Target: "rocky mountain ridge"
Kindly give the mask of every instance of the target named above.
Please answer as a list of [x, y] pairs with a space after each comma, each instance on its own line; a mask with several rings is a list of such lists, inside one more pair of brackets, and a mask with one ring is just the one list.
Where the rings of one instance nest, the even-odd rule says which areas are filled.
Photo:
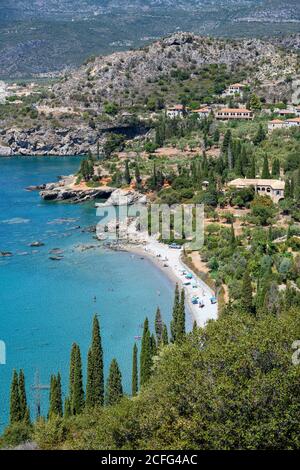
[[157, 38], [180, 31], [191, 31], [197, 34], [236, 38], [247, 37], [281, 36], [288, 34], [299, 32], [300, 16], [299, 2], [295, 0], [267, 0], [185, 0], [30, 0], [9, 0], [0, 2], [0, 78], [34, 77], [63, 70], [67, 67], [76, 67], [91, 55], [107, 54], [117, 50], [140, 47]]
[[58, 82], [53, 85], [47, 90], [46, 97], [37, 98], [28, 119], [15, 119], [6, 114], [0, 121], [0, 145], [7, 149], [5, 154], [42, 155], [61, 155], [84, 154], [90, 150], [96, 152], [97, 146], [102, 145], [109, 133], [125, 134], [132, 138], [145, 134], [147, 126], [142, 122], [152, 116], [148, 101], [154, 98], [160, 102], [161, 109], [179, 98], [174, 93], [175, 86], [179, 90], [185, 90], [202, 79], [202, 83], [210, 79], [210, 74], [215, 73], [217, 79], [220, 73], [225, 77], [244, 77], [253, 89], [263, 87], [264, 97], [271, 102], [291, 96], [293, 81], [299, 70], [299, 56], [295, 53], [287, 52], [270, 42], [255, 39], [233, 40], [212, 39], [187, 33], [177, 33], [153, 43], [147, 47], [133, 51], [121, 52], [94, 58], [73, 72], [63, 74]]

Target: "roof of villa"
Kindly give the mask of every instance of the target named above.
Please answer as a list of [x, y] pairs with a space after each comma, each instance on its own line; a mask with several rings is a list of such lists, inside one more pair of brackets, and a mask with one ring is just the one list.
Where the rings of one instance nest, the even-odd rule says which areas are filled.
[[273, 179], [262, 179], [238, 178], [229, 182], [228, 183], [229, 186], [269, 186], [273, 189], [279, 189], [283, 190], [285, 187], [285, 182], [281, 180]]

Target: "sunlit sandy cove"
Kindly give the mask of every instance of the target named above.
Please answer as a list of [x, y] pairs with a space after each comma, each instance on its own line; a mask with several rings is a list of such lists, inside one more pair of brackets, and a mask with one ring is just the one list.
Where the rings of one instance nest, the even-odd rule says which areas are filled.
[[[145, 245], [135, 246], [137, 245], [129, 245], [125, 248], [129, 251], [148, 256], [176, 282], [185, 289], [186, 298], [190, 310], [198, 326], [204, 326], [207, 321], [211, 319], [217, 319], [218, 311], [217, 303], [211, 303], [211, 298], [215, 295], [212, 289], [205, 283], [194, 273], [190, 269], [185, 266], [181, 259], [182, 249], [171, 248], [167, 245], [161, 243], [151, 236]], [[197, 299], [197, 303], [192, 302], [192, 298]], [[204, 304], [204, 307], [199, 306]]]

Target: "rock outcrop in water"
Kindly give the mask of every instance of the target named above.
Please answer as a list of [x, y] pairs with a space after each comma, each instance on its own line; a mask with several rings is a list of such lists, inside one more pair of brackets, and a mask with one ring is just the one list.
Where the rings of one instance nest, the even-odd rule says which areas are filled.
[[111, 187], [105, 186], [93, 188], [88, 188], [76, 187], [75, 181], [75, 177], [72, 175], [67, 177], [63, 177], [56, 183], [50, 183], [46, 184], [44, 189], [40, 191], [40, 195], [44, 200], [49, 201], [66, 201], [74, 203], [86, 202], [87, 201], [102, 198], [104, 199], [109, 197], [115, 189]]

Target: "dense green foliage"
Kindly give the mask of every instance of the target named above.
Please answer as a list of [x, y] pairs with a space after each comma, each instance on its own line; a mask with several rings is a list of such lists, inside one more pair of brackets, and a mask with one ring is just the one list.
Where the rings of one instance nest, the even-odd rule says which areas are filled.
[[[300, 336], [300, 319], [298, 310], [292, 309], [279, 317], [264, 315], [258, 318], [235, 309], [228, 309], [218, 321], [209, 323], [205, 330], [197, 329], [183, 342], [170, 345], [160, 351], [152, 377], [134, 401], [126, 398], [114, 407], [99, 408], [91, 414], [85, 413], [78, 417], [61, 422], [56, 432], [59, 437], [52, 447], [59, 446], [76, 449], [266, 449], [295, 449], [299, 447], [299, 406], [300, 368], [292, 363], [293, 341]], [[50, 431], [52, 425], [45, 424], [36, 428], [35, 437], [42, 447], [50, 447], [44, 439], [46, 430]]]

